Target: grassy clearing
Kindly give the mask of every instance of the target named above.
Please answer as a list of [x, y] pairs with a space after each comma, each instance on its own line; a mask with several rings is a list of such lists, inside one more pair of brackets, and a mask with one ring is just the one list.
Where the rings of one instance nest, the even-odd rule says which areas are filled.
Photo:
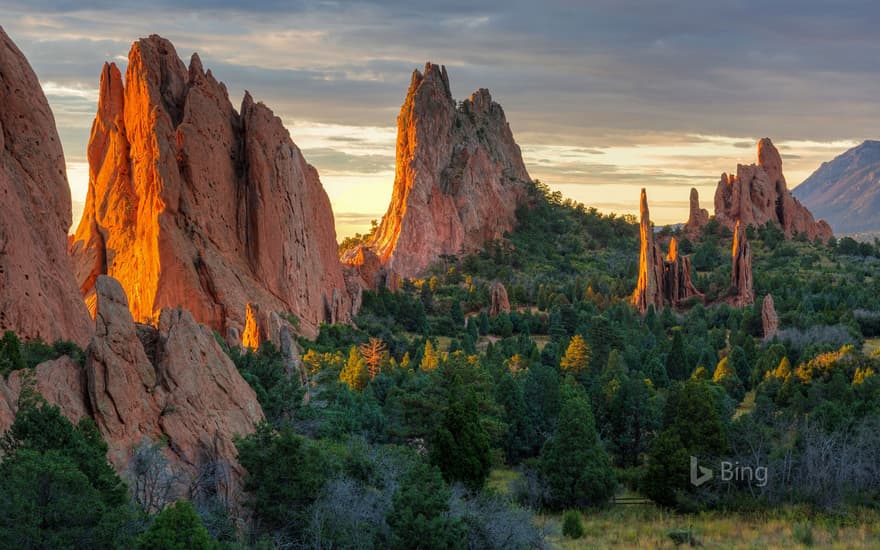
[[690, 530], [703, 548], [734, 549], [766, 549], [815, 548], [863, 550], [880, 548], [880, 515], [874, 512], [858, 512], [859, 516], [844, 522], [826, 518], [810, 519], [794, 510], [786, 509], [754, 515], [714, 512], [695, 515], [682, 515], [666, 512], [652, 505], [644, 506], [619, 506], [597, 511], [581, 513], [585, 534], [580, 540], [570, 540], [561, 535], [561, 515], [538, 516], [538, 525], [544, 528], [549, 543], [555, 548], [570, 549], [654, 549], [677, 548], [670, 536], [669, 532]]
[[[585, 535], [576, 541], [562, 536], [562, 513], [536, 515], [536, 523], [544, 532], [550, 547], [564, 549], [672, 549], [677, 547], [669, 534], [676, 531], [690, 531], [704, 549], [759, 549], [764, 550], [817, 548], [837, 550], [864, 550], [880, 548], [880, 513], [865, 509], [857, 510], [843, 517], [814, 515], [802, 508], [787, 507], [767, 512], [744, 513], [707, 512], [698, 514], [677, 514], [662, 509], [652, 504], [611, 506], [598, 510], [580, 511]], [[500, 494], [510, 495], [511, 485], [519, 475], [515, 469], [497, 468], [491, 472], [487, 487]], [[640, 497], [637, 493], [622, 489], [618, 497], [622, 499]]]

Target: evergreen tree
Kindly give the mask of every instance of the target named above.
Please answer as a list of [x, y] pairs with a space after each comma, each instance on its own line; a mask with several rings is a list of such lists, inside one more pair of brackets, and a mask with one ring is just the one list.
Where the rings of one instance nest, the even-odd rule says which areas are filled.
[[675, 381], [685, 380], [691, 376], [691, 369], [688, 363], [683, 339], [681, 330], [676, 328], [673, 332], [671, 348], [666, 360], [666, 369], [669, 379]]
[[450, 492], [438, 470], [418, 461], [403, 478], [392, 499], [392, 506], [386, 517], [390, 533], [390, 540], [377, 540], [377, 547], [387, 547], [393, 550], [408, 550], [414, 548], [429, 550], [442, 550], [465, 547], [466, 528], [461, 521], [450, 517], [449, 510]]
[[447, 482], [460, 482], [473, 491], [477, 491], [483, 487], [491, 469], [491, 451], [489, 437], [482, 424], [474, 391], [459, 387], [451, 395], [452, 401], [445, 412], [442, 420], [433, 433], [430, 457], [432, 464], [438, 466]]
[[606, 502], [614, 492], [616, 483], [609, 459], [598, 438], [590, 405], [586, 397], [573, 381], [569, 379], [563, 390], [563, 400], [556, 429], [551, 439], [545, 444], [540, 457], [539, 468], [548, 490], [548, 505], [556, 509], [577, 506], [595, 506]]
[[209, 550], [215, 546], [194, 507], [189, 501], [178, 501], [159, 513], [148, 530], [138, 538], [137, 544], [138, 550]]

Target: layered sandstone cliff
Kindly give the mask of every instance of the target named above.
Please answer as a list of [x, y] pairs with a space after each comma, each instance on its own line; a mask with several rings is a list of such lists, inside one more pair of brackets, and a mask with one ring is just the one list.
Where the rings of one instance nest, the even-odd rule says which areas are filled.
[[[134, 324], [126, 296], [120, 284], [110, 277], [100, 276], [95, 281], [96, 326], [95, 335], [86, 351], [86, 363], [84, 369], [66, 357], [37, 366], [34, 372], [35, 389], [72, 421], [88, 415], [93, 418], [109, 447], [108, 458], [118, 471], [125, 473], [135, 448], [144, 441], [166, 443], [165, 453], [175, 466], [195, 476], [201, 467], [219, 462], [227, 466], [233, 483], [243, 472], [238, 464], [234, 437], [251, 433], [264, 416], [254, 391], [246, 383], [207, 327], [197, 324], [189, 313], [179, 308], [162, 310], [157, 328]], [[14, 419], [22, 384], [20, 371], [14, 371], [5, 383], [0, 378], [0, 433], [8, 429]]]
[[133, 43], [124, 82], [115, 64], [105, 65], [101, 76], [99, 104], [88, 148], [90, 177], [86, 208], [70, 249], [82, 293], [94, 313], [94, 281], [103, 273], [117, 278], [127, 293], [134, 319], [155, 321], [162, 308], [181, 306], [199, 320], [232, 340], [242, 337], [249, 303], [267, 312], [297, 315], [302, 332], [313, 336], [321, 322], [345, 322], [350, 318], [352, 301], [339, 264], [332, 210], [315, 168], [308, 164], [277, 116], [246, 93], [239, 112], [233, 108], [224, 85], [205, 69], [195, 54], [186, 68], [169, 41], [154, 35]]
[[368, 286], [381, 285], [390, 278], [417, 276], [441, 255], [475, 251], [488, 242], [500, 238], [516, 224], [516, 209], [526, 203], [530, 178], [501, 106], [493, 100], [488, 90], [480, 89], [458, 105], [452, 95], [445, 67], [427, 63], [424, 72], [414, 71], [409, 89], [398, 118], [395, 183], [389, 208], [373, 237], [363, 246], [346, 252], [343, 259], [358, 271]]
[[715, 194], [715, 216], [720, 223], [733, 230], [738, 222], [742, 222], [745, 226], [760, 226], [770, 222], [778, 224], [789, 239], [796, 233], [805, 235], [812, 240], [818, 238], [826, 242], [832, 237], [832, 229], [823, 219], [817, 222], [809, 210], [798, 202], [788, 189], [782, 170], [782, 158], [769, 138], [762, 138], [758, 144], [758, 163], [749, 165], [738, 165], [736, 175], [723, 173]]
[[49, 343], [59, 339], [69, 339], [82, 346], [87, 345], [91, 331], [91, 324], [79, 295], [66, 252], [68, 228], [71, 224], [71, 197], [66, 175], [64, 156], [52, 113], [35, 74], [22, 53], [0, 27], [0, 333], [10, 329], [24, 339], [41, 338]]
[[691, 266], [690, 257], [679, 255], [677, 242], [675, 238], [670, 241], [668, 254], [664, 257], [661, 247], [655, 241], [645, 189], [642, 189], [640, 200], [640, 237], [641, 241], [640, 252], [639, 275], [637, 286], [632, 298], [632, 303], [644, 314], [652, 305], [656, 311], [666, 306], [676, 307], [693, 298], [703, 299], [703, 295], [697, 290], [691, 279]]

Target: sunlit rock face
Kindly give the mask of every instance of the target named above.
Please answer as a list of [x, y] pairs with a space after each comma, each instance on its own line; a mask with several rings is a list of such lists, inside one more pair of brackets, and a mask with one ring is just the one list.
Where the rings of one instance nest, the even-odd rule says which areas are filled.
[[691, 280], [691, 264], [689, 256], [683, 256], [678, 253], [678, 244], [675, 238], [671, 239], [668, 254], [664, 257], [661, 247], [655, 241], [645, 189], [642, 189], [640, 199], [640, 251], [639, 276], [636, 289], [630, 302], [643, 314], [651, 307], [658, 310], [666, 306], [676, 307], [693, 298], [703, 299], [703, 295], [697, 289]]
[[90, 183], [84, 214], [70, 248], [82, 294], [94, 315], [94, 281], [99, 274], [110, 274], [123, 285], [135, 320], [155, 322], [162, 307], [181, 307], [225, 337], [242, 336], [249, 304], [258, 305], [263, 311], [297, 315], [303, 333], [314, 336], [321, 322], [347, 322], [351, 317], [351, 301], [338, 259], [332, 208], [315, 169], [308, 164], [277, 116], [246, 93], [239, 112], [233, 108], [225, 88], [194, 54], [187, 69], [169, 41], [154, 35], [133, 43], [124, 82], [115, 64], [105, 65], [101, 76], [99, 104], [88, 148]]
[[452, 96], [445, 67], [427, 63], [424, 72], [414, 71], [409, 89], [398, 118], [395, 183], [389, 208], [373, 238], [366, 243], [371, 252], [366, 254], [357, 249], [348, 250], [343, 260], [358, 268], [368, 287], [394, 282], [396, 278], [417, 276], [442, 255], [475, 251], [490, 241], [500, 238], [515, 225], [517, 208], [527, 203], [530, 178], [501, 106], [493, 100], [488, 90], [480, 89], [458, 105]]
[[66, 253], [68, 228], [71, 224], [71, 197], [66, 175], [64, 156], [52, 113], [35, 74], [22, 53], [0, 27], [0, 333], [10, 329], [23, 339], [41, 338], [49, 343], [59, 339], [69, 339], [82, 346], [87, 345], [91, 332], [91, 323], [79, 295], [69, 259]]
[[781, 227], [787, 238], [791, 238], [795, 233], [805, 235], [812, 240], [818, 238], [825, 242], [832, 237], [831, 227], [823, 220], [816, 222], [809, 210], [798, 202], [789, 191], [782, 170], [782, 158], [769, 138], [762, 138], [758, 144], [758, 163], [750, 165], [738, 165], [736, 175], [722, 174], [715, 195], [715, 216], [718, 221], [732, 230], [740, 220], [746, 226], [761, 226], [769, 222], [777, 223]]

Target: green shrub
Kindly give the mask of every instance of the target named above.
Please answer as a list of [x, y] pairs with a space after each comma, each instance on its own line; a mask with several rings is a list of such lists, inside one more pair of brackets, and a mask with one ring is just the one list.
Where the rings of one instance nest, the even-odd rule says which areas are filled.
[[575, 510], [567, 510], [563, 516], [562, 529], [563, 535], [571, 539], [580, 539], [584, 534], [584, 530], [580, 513]]

